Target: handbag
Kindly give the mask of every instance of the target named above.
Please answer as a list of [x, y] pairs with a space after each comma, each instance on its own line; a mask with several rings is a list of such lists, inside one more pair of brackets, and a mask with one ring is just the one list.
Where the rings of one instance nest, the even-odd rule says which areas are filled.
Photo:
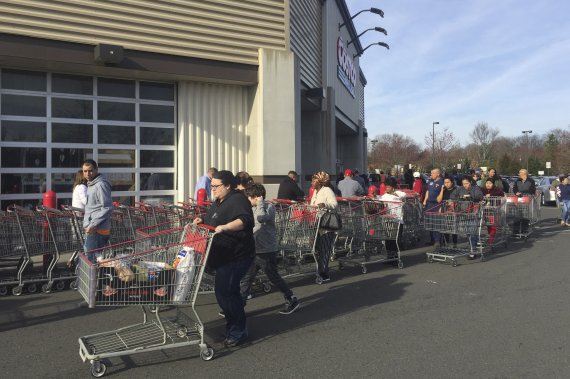
[[323, 214], [321, 215], [319, 227], [331, 230], [338, 230], [342, 229], [342, 220], [340, 216], [337, 212], [329, 210], [325, 210]]

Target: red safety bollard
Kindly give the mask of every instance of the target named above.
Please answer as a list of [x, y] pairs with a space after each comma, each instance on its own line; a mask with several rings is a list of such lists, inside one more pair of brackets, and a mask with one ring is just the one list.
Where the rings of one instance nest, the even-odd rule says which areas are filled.
[[[51, 190], [44, 193], [43, 198], [43, 206], [47, 208], [51, 208], [56, 209], [57, 207], [57, 197], [56, 192]], [[47, 269], [53, 258], [53, 254], [48, 253], [43, 255], [43, 268], [45, 274]], [[44, 237], [46, 240], [51, 239], [51, 235], [49, 235], [49, 228], [48, 230], [47, 220], [44, 220]]]
[[204, 206], [207, 201], [207, 196], [208, 196], [207, 192], [204, 188], [200, 188], [197, 192], [197, 199], [196, 199], [198, 207], [199, 206]]
[[50, 208], [57, 209], [57, 197], [56, 192], [50, 190], [50, 191], [45, 192], [43, 196], [43, 203], [44, 207]]

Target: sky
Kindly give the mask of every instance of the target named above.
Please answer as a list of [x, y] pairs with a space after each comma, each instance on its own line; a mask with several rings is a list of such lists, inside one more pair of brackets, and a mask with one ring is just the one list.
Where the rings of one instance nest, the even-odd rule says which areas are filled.
[[386, 28], [388, 35], [370, 30], [360, 38], [363, 47], [382, 40], [390, 45], [390, 51], [380, 46], [372, 46], [361, 56], [360, 65], [368, 83], [365, 89], [365, 123], [370, 139], [384, 133], [398, 133], [411, 137], [425, 148], [424, 137], [432, 132], [432, 122], [440, 122], [435, 128], [448, 128], [462, 145], [472, 142], [469, 134], [477, 123], [483, 122], [500, 131], [499, 136], [519, 137], [525, 129], [541, 135], [554, 128], [570, 130], [570, 0], [345, 0], [352, 14], [373, 7], [383, 9], [385, 18], [366, 11], [353, 19], [357, 33], [376, 26]]

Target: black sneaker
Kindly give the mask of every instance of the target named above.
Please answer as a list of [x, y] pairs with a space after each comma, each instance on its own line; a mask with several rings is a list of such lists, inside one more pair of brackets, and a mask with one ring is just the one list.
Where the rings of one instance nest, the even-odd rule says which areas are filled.
[[286, 305], [285, 303], [285, 308], [278, 313], [282, 314], [290, 314], [297, 310], [299, 308], [300, 304], [295, 296], [292, 296], [290, 300], [287, 300]]
[[223, 343], [226, 348], [236, 347], [237, 346], [242, 344], [246, 341], [248, 337], [246, 336], [245, 336], [240, 339], [231, 338], [231, 337], [225, 339]]

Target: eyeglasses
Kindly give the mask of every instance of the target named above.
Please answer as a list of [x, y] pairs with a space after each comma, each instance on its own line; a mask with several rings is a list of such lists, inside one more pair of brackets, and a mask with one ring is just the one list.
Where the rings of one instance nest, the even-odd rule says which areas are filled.
[[220, 187], [224, 185], [222, 184], [218, 184], [220, 185], [211, 185], [211, 187], [214, 191], [215, 190]]

